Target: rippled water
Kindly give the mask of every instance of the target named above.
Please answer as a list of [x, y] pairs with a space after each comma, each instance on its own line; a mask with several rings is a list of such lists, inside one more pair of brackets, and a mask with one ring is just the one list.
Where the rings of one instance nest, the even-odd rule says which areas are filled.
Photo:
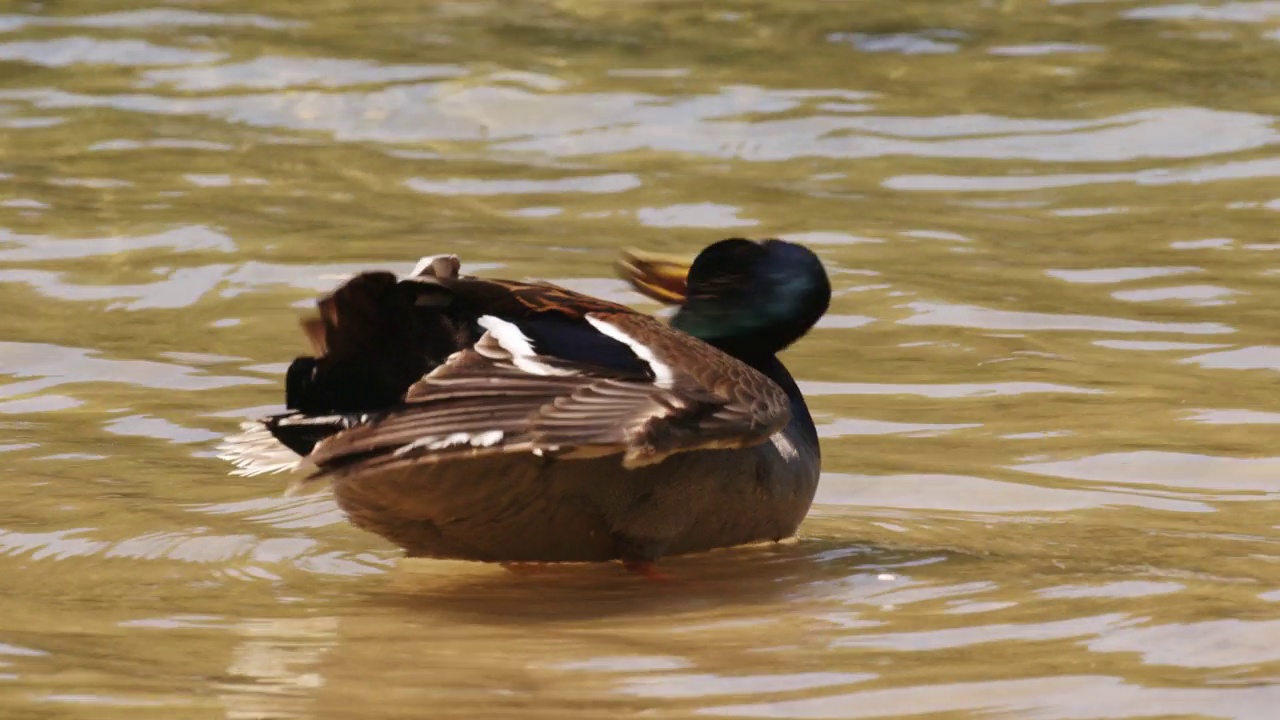
[[[1280, 187], [1280, 2], [1109, 2], [631, 2], [206, 2], [169, 5], [75, 0], [10, 4], [0, 19], [0, 462], [0, 708], [5, 718], [595, 718], [604, 716], [782, 718], [1274, 719], [1280, 711], [1280, 334], [1277, 330]], [[838, 289], [831, 316], [787, 357], [813, 404], [827, 451], [820, 497], [797, 542], [669, 561], [679, 587], [646, 583], [609, 565], [516, 575], [483, 565], [398, 560], [396, 551], [343, 523], [326, 495], [284, 499], [277, 478], [232, 479], [212, 453], [218, 437], [279, 402], [283, 364], [306, 348], [294, 320], [335, 275], [370, 266], [405, 270], [422, 254], [453, 250], [476, 272], [540, 277], [654, 310], [612, 277], [610, 263], [623, 244], [681, 253], [731, 234], [795, 238], [823, 255]]]

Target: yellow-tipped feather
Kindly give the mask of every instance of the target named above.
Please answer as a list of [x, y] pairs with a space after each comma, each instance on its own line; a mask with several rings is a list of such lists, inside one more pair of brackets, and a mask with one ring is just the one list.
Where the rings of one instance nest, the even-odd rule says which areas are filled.
[[659, 254], [629, 248], [623, 250], [617, 264], [617, 270], [620, 276], [627, 281], [639, 292], [662, 303], [670, 305], [678, 305], [683, 303], [686, 297], [688, 270], [693, 261], [690, 257]]

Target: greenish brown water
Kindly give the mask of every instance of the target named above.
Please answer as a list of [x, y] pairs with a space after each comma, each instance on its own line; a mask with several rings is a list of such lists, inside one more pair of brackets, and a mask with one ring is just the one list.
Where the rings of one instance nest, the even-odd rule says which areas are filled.
[[[1086, 720], [1122, 718], [1271, 720], [1280, 715], [1280, 246], [1280, 130], [1280, 3], [1160, 4], [1153, 2], [643, 2], [213, 1], [170, 5], [76, 0], [6, 4], [0, 18], [0, 591], [0, 716], [7, 718], [877, 718]], [[378, 539], [345, 526], [325, 495], [284, 499], [278, 478], [231, 479], [212, 452], [218, 437], [279, 401], [282, 365], [305, 347], [294, 320], [333, 276], [367, 266], [407, 269], [422, 254], [456, 251], [475, 272], [543, 278], [655, 310], [611, 277], [619, 246], [683, 253], [735, 233], [806, 241], [828, 262], [837, 290], [831, 315], [786, 357], [809, 395], [825, 441], [824, 485], [797, 543], [669, 561], [681, 587], [647, 584], [608, 565], [521, 576], [463, 563], [404, 561]]]

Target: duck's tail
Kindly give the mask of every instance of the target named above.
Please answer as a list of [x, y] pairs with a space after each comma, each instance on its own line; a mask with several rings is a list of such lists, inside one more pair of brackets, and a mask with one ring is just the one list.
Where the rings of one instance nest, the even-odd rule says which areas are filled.
[[264, 421], [254, 421], [241, 424], [241, 433], [226, 437], [217, 447], [219, 458], [229, 462], [237, 468], [230, 474], [246, 477], [294, 471], [302, 465], [304, 458], [288, 448], [273, 435]]
[[[455, 255], [424, 257], [405, 279], [388, 272], [366, 272], [349, 279], [332, 293], [318, 300], [319, 316], [301, 321], [315, 355], [298, 357], [290, 364], [285, 379], [286, 411], [243, 424], [240, 433], [226, 438], [218, 447], [219, 457], [235, 466], [232, 475], [248, 477], [285, 472], [307, 471], [303, 478], [314, 476], [318, 468], [306, 459], [319, 442], [400, 402], [409, 386], [469, 342], [474, 342], [473, 322], [446, 314], [452, 299], [448, 290], [436, 281], [457, 278], [460, 264]], [[415, 281], [406, 287], [402, 280]]]

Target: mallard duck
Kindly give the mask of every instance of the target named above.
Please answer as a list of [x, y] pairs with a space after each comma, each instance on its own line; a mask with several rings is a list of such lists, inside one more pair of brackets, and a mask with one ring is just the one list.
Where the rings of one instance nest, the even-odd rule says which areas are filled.
[[285, 378], [286, 411], [249, 424], [221, 448], [241, 476], [295, 469], [331, 483], [338, 504], [352, 522], [418, 556], [512, 563], [621, 560], [630, 570], [650, 574], [658, 557], [791, 537], [810, 507], [819, 480], [819, 439], [802, 394], [776, 354], [804, 335], [829, 307], [830, 285], [822, 264], [808, 248], [785, 241], [733, 238], [707, 246], [689, 266], [632, 253], [619, 264], [622, 272], [641, 293], [679, 307], [669, 324], [626, 307], [549, 284], [463, 276], [456, 255], [427, 257], [405, 278], [386, 272], [361, 272], [318, 301], [319, 315], [301, 323], [315, 355], [294, 359]]

